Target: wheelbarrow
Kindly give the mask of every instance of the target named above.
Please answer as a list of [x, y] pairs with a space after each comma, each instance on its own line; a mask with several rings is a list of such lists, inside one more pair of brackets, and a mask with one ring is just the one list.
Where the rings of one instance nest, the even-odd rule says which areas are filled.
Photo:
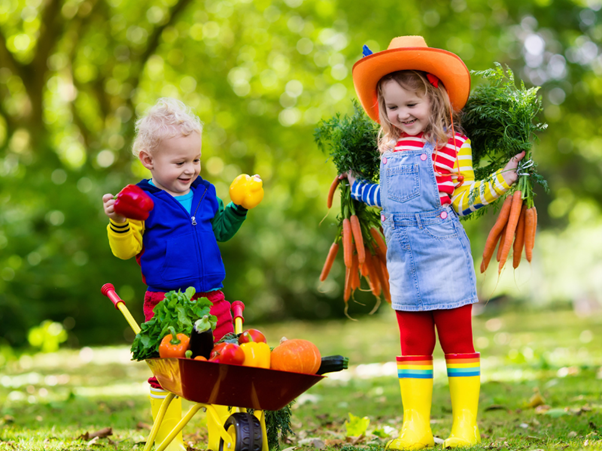
[[[265, 420], [265, 410], [275, 411], [281, 409], [326, 376], [319, 375], [299, 373], [181, 358], [152, 358], [145, 361], [164, 390], [168, 391], [155, 420], [143, 451], [150, 451], [170, 403], [177, 396], [194, 403], [189, 410], [158, 447], [155, 451], [163, 451], [201, 408], [207, 412], [208, 433], [208, 449], [212, 451], [269, 451]], [[136, 334], [140, 333], [140, 328], [111, 283], [106, 283], [101, 289], [102, 294], [108, 297], [123, 315]], [[235, 300], [232, 304], [235, 334], [242, 333], [244, 303]], [[231, 413], [224, 422], [223, 412]], [[254, 409], [252, 414], [246, 409]]]

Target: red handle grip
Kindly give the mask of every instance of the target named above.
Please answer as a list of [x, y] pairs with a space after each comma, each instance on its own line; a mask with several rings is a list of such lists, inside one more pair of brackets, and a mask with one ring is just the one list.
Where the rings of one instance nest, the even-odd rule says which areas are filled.
[[243, 312], [245, 308], [245, 306], [243, 302], [239, 301], [234, 301], [232, 304], [232, 310], [234, 314], [234, 319], [239, 318], [244, 322]]
[[101, 289], [101, 293], [109, 298], [113, 303], [116, 309], [118, 309], [118, 304], [121, 303], [125, 303], [118, 295], [115, 290], [115, 288], [112, 283], [107, 283], [103, 285]]

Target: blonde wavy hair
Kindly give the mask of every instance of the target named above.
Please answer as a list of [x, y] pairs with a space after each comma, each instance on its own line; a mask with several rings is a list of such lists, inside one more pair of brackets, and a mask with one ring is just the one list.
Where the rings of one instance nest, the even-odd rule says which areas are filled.
[[[441, 81], [436, 89], [429, 81], [425, 72], [412, 70], [405, 70], [390, 73], [380, 79], [377, 88], [379, 115], [381, 128], [378, 140], [378, 148], [381, 153], [391, 149], [400, 138], [401, 131], [390, 122], [388, 118], [383, 91], [384, 84], [390, 81], [394, 81], [405, 90], [416, 93], [420, 97], [427, 96], [430, 103], [431, 113], [423, 136], [427, 142], [445, 144], [452, 135], [452, 129], [462, 132], [460, 125], [460, 117], [451, 107], [449, 97]], [[453, 123], [451, 117], [453, 115]]]
[[194, 132], [201, 134], [203, 125], [199, 118], [181, 101], [171, 98], [160, 98], [155, 105], [150, 108], [146, 115], [139, 119], [136, 123], [136, 136], [133, 144], [132, 153], [138, 157], [141, 151], [152, 152], [156, 149], [162, 140], [178, 136], [187, 136]]

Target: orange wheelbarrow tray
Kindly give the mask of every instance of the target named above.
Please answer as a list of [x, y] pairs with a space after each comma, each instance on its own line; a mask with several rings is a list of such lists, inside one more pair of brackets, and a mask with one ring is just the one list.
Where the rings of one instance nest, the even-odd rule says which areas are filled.
[[[168, 435], [162, 443], [157, 446], [156, 451], [163, 451], [201, 408], [207, 410], [208, 437], [208, 449], [212, 451], [257, 451], [269, 451], [267, 439], [264, 410], [274, 411], [281, 409], [326, 376], [227, 364], [182, 358], [155, 358], [145, 360], [162, 387], [169, 392], [162, 404], [143, 451], [150, 451], [169, 404], [177, 396], [195, 403]], [[123, 314], [135, 333], [139, 332], [140, 328], [115, 290], [112, 284], [105, 284], [101, 290]], [[235, 329], [236, 334], [242, 332], [244, 304], [236, 300], [233, 304]], [[254, 409], [253, 414], [248, 413], [246, 409]]]

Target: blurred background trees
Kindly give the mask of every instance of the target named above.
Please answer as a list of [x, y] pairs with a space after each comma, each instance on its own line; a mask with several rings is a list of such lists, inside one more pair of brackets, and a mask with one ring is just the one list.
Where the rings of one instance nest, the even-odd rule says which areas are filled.
[[[221, 246], [227, 271], [225, 296], [247, 302], [249, 320], [274, 321], [292, 317], [318, 319], [342, 316], [342, 267], [337, 262], [327, 283], [318, 284], [319, 273], [334, 234], [334, 210], [326, 219], [325, 195], [336, 170], [313, 143], [313, 132], [319, 120], [350, 111], [354, 90], [350, 72], [365, 43], [374, 51], [384, 50], [395, 35], [423, 34], [429, 45], [454, 51], [474, 70], [490, 68], [495, 60], [508, 65], [529, 85], [541, 85], [545, 111], [542, 119], [551, 125], [536, 145], [536, 161], [551, 187], [551, 194], [538, 193], [540, 229], [534, 265], [505, 272], [498, 284], [492, 272], [477, 282], [483, 300], [502, 293], [536, 306], [571, 302], [583, 312], [600, 305], [602, 289], [602, 158], [602, 54], [601, 0], [538, 0], [531, 2], [512, 0], [393, 1], [275, 0], [3, 0], [0, 4], [0, 331], [0, 347], [26, 345], [29, 330], [50, 319], [68, 329], [70, 345], [95, 344], [123, 340], [127, 326], [98, 292], [103, 283], [112, 281], [139, 321], [144, 288], [137, 263], [113, 258], [108, 247], [101, 196], [149, 175], [130, 153], [134, 121], [161, 96], [177, 97], [192, 107], [204, 123], [202, 175], [216, 185], [219, 196], [228, 202], [228, 185], [240, 172], [262, 175], [267, 195], [235, 238]], [[492, 216], [465, 223], [477, 262]], [[374, 300], [365, 295], [350, 307], [351, 314], [360, 316], [372, 308]]]

